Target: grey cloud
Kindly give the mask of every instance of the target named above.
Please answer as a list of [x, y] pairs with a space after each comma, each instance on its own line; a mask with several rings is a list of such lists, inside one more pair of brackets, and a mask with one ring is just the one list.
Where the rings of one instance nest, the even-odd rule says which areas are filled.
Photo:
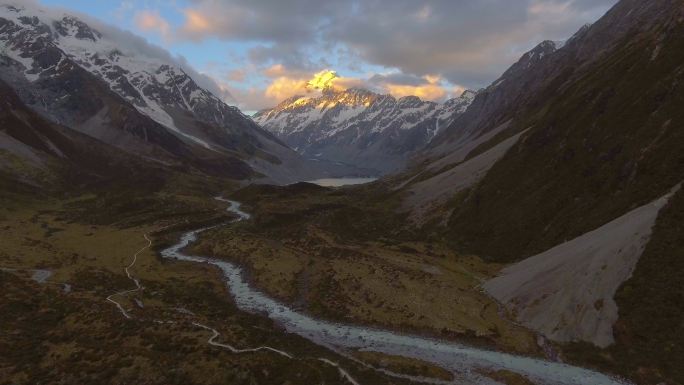
[[281, 64], [293, 71], [313, 71], [317, 69], [317, 66], [303, 50], [304, 48], [298, 45], [294, 45], [282, 43], [280, 44], [262, 45], [258, 45], [248, 51], [248, 57], [250, 61], [263, 65], [268, 63]]
[[[327, 48], [331, 55], [346, 51], [352, 53], [350, 61], [360, 58], [364, 62], [401, 70], [405, 73], [414, 75], [439, 74], [456, 83], [471, 87], [481, 86], [495, 78], [523, 52], [543, 39], [558, 39], [570, 36], [584, 23], [593, 21], [618, 0], [375, 0], [331, 1], [309, 0], [194, 0], [192, 6], [212, 21], [212, 27], [202, 33], [185, 31], [186, 37], [198, 38], [212, 36], [219, 38], [260, 42], [260, 46], [250, 52], [250, 59], [256, 62], [279, 62], [295, 68], [307, 68], [317, 63], [307, 62], [308, 52]], [[543, 11], [539, 14], [530, 13], [531, 8]], [[558, 9], [563, 11], [553, 14], [543, 14]], [[346, 62], [346, 57], [342, 56], [340, 62]]]
[[376, 74], [369, 78], [368, 82], [371, 84], [386, 84], [388, 83], [401, 85], [416, 86], [422, 85], [426, 83], [425, 79], [418, 76], [408, 74], [400, 73], [393, 73], [391, 74]]
[[231, 40], [250, 40], [254, 41], [286, 43], [309, 42], [316, 39], [318, 30], [331, 19], [328, 15], [333, 15], [344, 11], [346, 7], [344, 2], [331, 1], [299, 0], [280, 1], [274, 0], [193, 0], [192, 9], [198, 11], [211, 22], [211, 28], [205, 31], [194, 31], [187, 29], [180, 33], [191, 38], [200, 38], [207, 34]]
[[[529, 1], [429, 1], [419, 2], [404, 0], [396, 0], [389, 4], [377, 1], [363, 2], [358, 9], [346, 22], [336, 24], [328, 33], [328, 38], [347, 44], [369, 62], [389, 67], [394, 66], [405, 72], [418, 75], [429, 74], [443, 74], [452, 82], [472, 87], [479, 87], [494, 79], [522, 53], [544, 39], [557, 39], [569, 36], [581, 25], [599, 16], [589, 12], [608, 9], [589, 2]], [[536, 5], [536, 9], [551, 9], [564, 3], [569, 4], [561, 14], [532, 14], [529, 10]]]

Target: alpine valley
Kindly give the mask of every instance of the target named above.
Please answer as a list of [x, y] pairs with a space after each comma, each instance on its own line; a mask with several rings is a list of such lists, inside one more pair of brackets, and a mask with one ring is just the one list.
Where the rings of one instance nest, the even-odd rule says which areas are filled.
[[[243, 114], [225, 88], [181, 59], [137, 36], [84, 14], [21, 0], [0, 1], [0, 384], [301, 384], [684, 385], [684, 110], [684, 3], [680, 0], [618, 0], [602, 17], [563, 41], [544, 41], [525, 53], [487, 87], [435, 101], [362, 88], [329, 86], [296, 95], [251, 116]], [[187, 9], [186, 33], [223, 31]], [[380, 177], [371, 183], [333, 187], [314, 179]], [[283, 14], [282, 3], [241, 4], [246, 19], [273, 7]], [[226, 13], [223, 28], [237, 34], [238, 18]], [[255, 24], [259, 43], [272, 26]], [[424, 24], [423, 11], [405, 17]], [[237, 2], [211, 2], [212, 10]], [[559, 9], [567, 12], [577, 1], [569, 1]], [[333, 28], [322, 20], [316, 28]]]

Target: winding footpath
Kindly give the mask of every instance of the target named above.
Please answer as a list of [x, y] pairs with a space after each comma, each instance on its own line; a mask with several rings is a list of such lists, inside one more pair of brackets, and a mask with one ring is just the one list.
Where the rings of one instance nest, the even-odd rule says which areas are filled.
[[[317, 344], [346, 355], [352, 350], [369, 351], [412, 358], [428, 362], [451, 371], [455, 375], [454, 384], [500, 384], [479, 373], [491, 371], [506, 370], [521, 374], [538, 384], [551, 385], [626, 385], [630, 383], [598, 372], [566, 364], [471, 347], [455, 343], [415, 336], [405, 335], [389, 331], [319, 320], [298, 312], [251, 287], [245, 279], [241, 268], [229, 262], [205, 257], [185, 254], [183, 250], [190, 244], [196, 241], [198, 234], [216, 226], [186, 232], [177, 243], [161, 252], [163, 257], [183, 261], [208, 264], [215, 266], [223, 272], [230, 292], [239, 308], [252, 313], [265, 314], [283, 327], [289, 332], [297, 334]], [[216, 198], [229, 204], [228, 211], [238, 216], [237, 221], [248, 220], [250, 215], [241, 210], [239, 202]], [[236, 350], [228, 345], [218, 344], [215, 340], [218, 334], [214, 329], [198, 325], [214, 333], [209, 342], [213, 345]], [[349, 377], [349, 383], [359, 384]]]
[[[113, 299], [115, 296], [125, 296], [134, 292], [142, 291], [143, 287], [137, 278], [132, 275], [130, 269], [132, 269], [137, 262], [139, 254], [152, 246], [152, 241], [149, 237], [149, 233], [145, 233], [143, 237], [149, 243], [137, 251], [132, 257], [130, 264], [125, 267], [124, 271], [126, 275], [135, 285], [135, 289], [126, 290], [112, 294], [106, 298], [107, 301], [113, 303], [119, 310], [125, 318], [129, 319], [133, 318], [129, 312], [125, 310], [121, 303]], [[210, 345], [226, 349], [235, 354], [263, 352], [271, 352], [285, 357], [289, 359], [297, 359], [288, 353], [269, 346], [260, 346], [255, 348], [239, 349], [228, 344], [222, 343], [215, 341], [221, 335], [217, 330], [198, 322], [193, 322], [192, 325], [211, 332], [212, 334], [206, 342]], [[336, 363], [324, 358], [319, 358], [318, 360], [337, 369], [341, 377], [353, 385], [360, 385], [352, 376]], [[238, 216], [238, 221], [248, 219], [249, 215], [239, 211], [239, 205], [235, 206], [231, 205], [229, 209], [235, 209]], [[40, 276], [43, 282], [52, 273], [47, 270], [48, 274], [43, 278], [44, 274]], [[157, 232], [176, 225], [172, 224], [156, 230]], [[155, 320], [156, 323], [174, 323], [174, 321], [167, 321]], [[220, 198], [215, 198], [220, 201], [231, 202]], [[218, 226], [214, 226], [199, 231], [204, 231]], [[37, 273], [45, 272], [42, 270], [36, 270]]]
[[212, 336], [207, 341], [210, 345], [224, 348], [236, 354], [245, 353], [265, 351], [269, 351], [288, 358], [293, 359], [294, 357], [288, 353], [277, 349], [266, 346], [259, 347], [255, 348], [245, 349], [239, 349], [227, 344], [223, 343], [216, 342], [216, 338], [220, 335], [217, 330], [202, 324], [193, 321], [193, 325], [204, 329], [212, 332]]
[[119, 310], [125, 318], [130, 319], [132, 318], [130, 314], [123, 307], [120, 302], [113, 299], [114, 297], [119, 296], [125, 296], [130, 293], [137, 292], [142, 290], [139, 280], [131, 275], [130, 270], [136, 263], [139, 254], [152, 246], [152, 242], [147, 233], [143, 235], [148, 244], [140, 249], [132, 256], [132, 260], [130, 264], [124, 268], [124, 270], [128, 278], [135, 284], [135, 288], [133, 289], [123, 291], [112, 294], [105, 299], [114, 304]]

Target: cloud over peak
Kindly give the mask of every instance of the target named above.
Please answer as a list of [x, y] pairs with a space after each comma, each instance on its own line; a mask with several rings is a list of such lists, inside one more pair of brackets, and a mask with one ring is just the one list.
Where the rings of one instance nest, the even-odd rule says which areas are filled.
[[253, 61], [272, 62], [292, 61], [289, 55], [302, 53], [312, 48], [342, 45], [367, 62], [420, 76], [437, 73], [452, 81], [479, 85], [494, 78], [515, 56], [538, 40], [563, 38], [572, 34], [580, 26], [599, 17], [616, 0], [490, 0], [486, 1], [420, 0], [397, 0], [330, 2], [315, 0], [298, 0], [285, 2], [277, 0], [194, 0], [191, 9], [185, 11], [185, 24], [180, 33], [189, 38], [197, 39], [210, 37], [222, 39], [239, 39], [259, 42], [261, 47], [252, 54]]
[[199, 68], [216, 79], [223, 89], [232, 89], [245, 107], [251, 109], [273, 103], [276, 97], [299, 90], [318, 72], [326, 68], [334, 68], [338, 73], [333, 82], [339, 87], [343, 85], [363, 86], [399, 95], [413, 94], [428, 99], [439, 100], [465, 88], [475, 89], [486, 86], [527, 51], [543, 40], [557, 40], [569, 37], [585, 23], [593, 22], [619, 0], [359, 0], [337, 1], [305, 0], [187, 0], [137, 2], [122, 0], [116, 13], [129, 15], [132, 28], [177, 53], [182, 52]]

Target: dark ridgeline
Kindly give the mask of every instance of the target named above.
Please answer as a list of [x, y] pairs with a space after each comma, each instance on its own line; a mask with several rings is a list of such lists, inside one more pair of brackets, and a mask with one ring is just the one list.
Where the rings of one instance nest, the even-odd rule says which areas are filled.
[[[529, 129], [513, 147], [491, 169], [479, 183], [434, 211], [450, 214], [445, 234], [456, 248], [498, 262], [513, 262], [538, 253], [597, 228], [635, 208], [661, 197], [684, 180], [684, 26], [684, 2], [676, 0], [622, 0], [596, 23], [584, 27], [564, 44], [544, 42], [525, 55], [491, 86], [478, 93], [470, 108], [429, 145], [406, 175], [422, 175], [427, 165], [449, 155], [465, 139], [497, 130], [498, 134], [470, 152], [467, 159], [483, 152], [516, 133]], [[631, 280], [625, 282], [616, 296], [621, 316], [615, 327], [616, 344], [604, 350], [582, 344], [573, 345], [565, 350], [572, 358], [626, 375], [642, 383], [684, 383], [684, 341], [681, 331], [683, 318], [684, 277], [684, 193], [680, 190], [661, 213], [652, 236]]]

